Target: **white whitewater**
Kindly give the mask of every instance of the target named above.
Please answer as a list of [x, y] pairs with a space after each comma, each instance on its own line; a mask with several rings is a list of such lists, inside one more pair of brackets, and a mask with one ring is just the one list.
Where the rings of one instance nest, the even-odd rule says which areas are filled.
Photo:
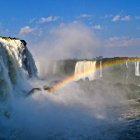
[[57, 62], [55, 60], [53, 68], [53, 74], [56, 74], [57, 72]]
[[126, 67], [128, 70], [128, 62], [126, 62]]
[[100, 61], [100, 78], [103, 77], [102, 70], [102, 61]]
[[0, 37], [0, 95], [2, 96], [0, 99], [2, 99], [6, 97], [6, 96], [10, 94], [11, 90], [19, 90], [17, 91], [24, 89], [27, 84], [26, 77], [32, 77], [37, 76], [37, 71], [34, 60], [33, 59], [31, 54], [27, 48], [26, 46], [26, 42], [24, 40], [20, 40], [15, 38], [12, 38]]
[[140, 76], [140, 71], [139, 62], [135, 62], [135, 76]]
[[5, 65], [4, 64], [3, 59], [4, 58], [0, 57], [0, 100], [6, 99], [5, 98], [9, 95], [7, 94], [11, 94], [12, 90], [12, 86], [11, 82], [9, 78], [8, 71]]
[[[87, 77], [90, 81], [95, 79], [96, 64], [96, 61], [80, 61], [76, 63], [75, 70], [75, 75], [77, 75], [81, 73], [83, 73], [83, 74], [82, 78], [81, 76], [77, 79], [83, 79], [84, 81]], [[89, 73], [91, 74], [87, 73], [88, 68], [89, 69], [93, 69], [93, 72]]]

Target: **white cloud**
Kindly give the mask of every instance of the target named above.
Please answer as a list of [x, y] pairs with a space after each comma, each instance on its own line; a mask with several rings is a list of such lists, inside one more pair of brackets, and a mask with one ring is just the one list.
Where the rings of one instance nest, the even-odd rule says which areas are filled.
[[102, 28], [100, 24], [98, 24], [91, 27], [96, 30], [101, 30]]
[[80, 18], [87, 18], [88, 19], [93, 17], [93, 15], [89, 14], [84, 14], [86, 13], [82, 14], [79, 16], [77, 17]]
[[61, 17], [58, 16], [50, 16], [46, 17], [43, 17], [38, 20], [39, 23], [46, 23], [56, 21]]
[[127, 16], [122, 17], [121, 20], [124, 21], [128, 21], [132, 18], [131, 17], [127, 15]]
[[129, 47], [140, 46], [140, 38], [136, 38], [124, 37], [110, 37], [109, 39], [105, 41], [105, 46], [108, 47]]
[[29, 27], [31, 26], [25, 26], [21, 28], [19, 32], [19, 34], [27, 34], [32, 32], [36, 29], [34, 28]]
[[113, 22], [122, 21], [127, 21], [131, 20], [131, 16], [127, 15], [125, 16], [117, 15], [113, 17], [112, 20]]
[[117, 15], [113, 17], [112, 21], [115, 22], [120, 20], [121, 18], [121, 16], [119, 15]]

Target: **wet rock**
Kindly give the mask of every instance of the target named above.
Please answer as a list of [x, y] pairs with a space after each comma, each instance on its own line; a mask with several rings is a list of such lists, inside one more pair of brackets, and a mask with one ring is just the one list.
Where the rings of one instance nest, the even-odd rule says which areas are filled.
[[25, 95], [28, 96], [36, 92], [37, 91], [41, 91], [41, 88], [34, 88], [32, 89]]
[[11, 114], [12, 113], [6, 111], [5, 110], [4, 115], [6, 118], [10, 118]]
[[48, 86], [44, 85], [46, 86], [43, 86], [43, 89], [49, 91], [47, 92], [51, 92], [51, 91], [53, 87]]

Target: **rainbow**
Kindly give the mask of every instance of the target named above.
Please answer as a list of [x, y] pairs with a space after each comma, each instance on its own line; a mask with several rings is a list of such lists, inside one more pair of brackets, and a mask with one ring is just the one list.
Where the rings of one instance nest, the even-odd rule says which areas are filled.
[[[94, 68], [87, 68], [86, 71], [78, 73], [79, 74], [73, 74], [67, 77], [59, 82], [48, 90], [51, 94], [52, 93], [58, 90], [66, 85], [71, 82], [79, 78], [80, 77], [84, 76], [83, 75], [92, 73], [97, 70], [101, 68], [100, 67], [99, 63], [97, 63], [96, 68], [92, 69]], [[102, 68], [110, 67], [110, 66], [122, 64], [128, 62], [140, 62], [140, 58], [136, 57], [121, 57], [123, 58], [117, 57], [119, 58], [109, 58], [103, 59], [102, 64]]]

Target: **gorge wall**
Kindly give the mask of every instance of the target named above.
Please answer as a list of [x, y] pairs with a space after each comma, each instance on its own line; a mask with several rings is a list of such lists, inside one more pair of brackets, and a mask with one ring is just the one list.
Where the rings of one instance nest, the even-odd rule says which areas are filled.
[[54, 75], [61, 74], [66, 76], [74, 74], [77, 75], [78, 73], [82, 73], [82, 77], [81, 74], [78, 80], [82, 79], [84, 80], [86, 79], [91, 80], [102, 79], [107, 81], [108, 82], [112, 82], [112, 81], [116, 83], [118, 82], [125, 83], [140, 83], [140, 58], [138, 57], [115, 57], [113, 58], [107, 58], [97, 59], [93, 59], [87, 60], [89, 59], [82, 60], [74, 59], [64, 60], [60, 60], [52, 62], [50, 66], [49, 65], [50, 70], [48, 72], [49, 74]]

